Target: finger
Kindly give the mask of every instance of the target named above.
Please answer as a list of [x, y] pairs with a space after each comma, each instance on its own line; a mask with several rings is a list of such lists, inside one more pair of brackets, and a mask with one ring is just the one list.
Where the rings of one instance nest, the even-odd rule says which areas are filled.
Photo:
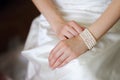
[[63, 53], [56, 61], [52, 67], [54, 69], [59, 66], [59, 65], [63, 63], [63, 61], [67, 59], [69, 56], [69, 54], [65, 53]]
[[61, 41], [62, 40], [68, 39], [63, 35], [62, 35], [59, 37]]
[[62, 67], [70, 62], [73, 58], [74, 57], [70, 56], [62, 62], [63, 63], [59, 65], [58, 68]]
[[68, 31], [74, 35], [74, 36], [78, 34], [78, 33], [73, 27], [72, 28], [70, 24], [67, 28], [66, 26], [67, 31]]
[[63, 48], [61, 48], [58, 52], [53, 54], [53, 56], [50, 61], [50, 63], [49, 61], [51, 68], [52, 66], [55, 62], [63, 53], [65, 49]]
[[79, 33], [81, 33], [84, 29], [84, 27], [82, 27], [79, 25], [77, 25], [79, 24], [74, 21], [72, 21], [68, 23], [69, 25], [73, 26], [74, 29]]
[[55, 53], [60, 49], [62, 45], [60, 41], [51, 51], [49, 55], [49, 59], [48, 57], [49, 61], [52, 59], [54, 53]]
[[66, 31], [62, 34], [64, 34], [64, 36], [68, 38], [68, 39], [73, 37], [75, 36], [71, 33], [67, 31]]

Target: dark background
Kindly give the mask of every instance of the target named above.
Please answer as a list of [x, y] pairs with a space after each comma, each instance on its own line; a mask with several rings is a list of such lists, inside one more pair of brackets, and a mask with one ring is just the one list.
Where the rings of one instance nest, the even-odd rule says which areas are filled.
[[[23, 50], [25, 41], [31, 24], [32, 20], [40, 14], [34, 5], [31, 0], [0, 0], [0, 80], [25, 80], [25, 76], [27, 71], [27, 61], [24, 57], [20, 55], [22, 50]], [[9, 78], [11, 79], [6, 79]]]
[[24, 42], [26, 38], [26, 36], [29, 30], [29, 28], [31, 24], [31, 22], [33, 19], [34, 18], [39, 15], [39, 13], [33, 4], [31, 0], [0, 0], [0, 52], [3, 52], [7, 50], [9, 42], [12, 38], [17, 36], [21, 39], [20, 40]]

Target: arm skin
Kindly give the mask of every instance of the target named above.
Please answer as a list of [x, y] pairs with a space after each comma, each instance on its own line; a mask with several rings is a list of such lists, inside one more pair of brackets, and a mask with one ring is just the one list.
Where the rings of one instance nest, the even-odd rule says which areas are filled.
[[[88, 50], [83, 41], [81, 38], [82, 37], [77, 36], [72, 38], [64, 40], [63, 40], [57, 44], [53, 50], [51, 52], [49, 58], [49, 62], [50, 62], [49, 64], [52, 69], [59, 68], [67, 64], [68, 63], [72, 60], [78, 57]], [[92, 33], [96, 40], [98, 40], [111, 28], [112, 28], [115, 23], [119, 20], [120, 16], [120, 0], [113, 0], [106, 10], [104, 12], [99, 19], [88, 28], [91, 33]]]
[[112, 0], [112, 2], [108, 7], [106, 10], [96, 22], [88, 28], [92, 34], [93, 34], [97, 41], [98, 40], [111, 28], [112, 28], [112, 27], [120, 18], [120, 0]]
[[[92, 25], [88, 28], [90, 31], [94, 36], [97, 40], [107, 32], [116, 22], [120, 17], [120, 0], [113, 0], [112, 2], [106, 10], [98, 20]], [[45, 16], [48, 21], [53, 27], [58, 26], [63, 26], [63, 23], [64, 25], [66, 21], [63, 19], [60, 12], [58, 12], [56, 7], [55, 4], [53, 4], [52, 0], [32, 0], [34, 4], [35, 4], [39, 11], [41, 11], [41, 13]]]
[[75, 21], [70, 21], [68, 22], [63, 19], [62, 15], [57, 9], [57, 7], [52, 0], [32, 0], [33, 2], [41, 13], [43, 14], [52, 27], [52, 28], [56, 34], [61, 40], [66, 39], [72, 38], [73, 37], [77, 35], [81, 32], [82, 32], [83, 28], [79, 25], [77, 25]]
[[52, 0], [32, 0], [35, 5], [41, 13], [45, 16], [49, 23], [53, 26], [59, 24], [64, 24], [64, 20], [61, 16], [61, 13], [57, 11], [57, 8], [55, 4], [54, 4]]

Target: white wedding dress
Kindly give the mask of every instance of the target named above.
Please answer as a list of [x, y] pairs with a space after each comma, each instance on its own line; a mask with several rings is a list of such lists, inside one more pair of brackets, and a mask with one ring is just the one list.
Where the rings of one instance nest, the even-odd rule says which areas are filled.
[[[27, 77], [26, 75], [26, 80], [120, 80], [120, 21], [117, 22], [112, 29], [111, 29], [99, 40], [97, 44], [93, 49], [86, 52], [84, 54], [73, 60], [66, 65], [60, 68], [54, 69], [56, 70], [51, 70], [51, 69], [48, 64], [48, 58], [50, 51], [54, 48], [56, 44], [60, 41], [52, 30], [51, 27], [43, 15], [41, 15], [34, 20], [31, 26], [31, 27], [25, 46], [24, 50], [22, 51], [22, 55], [26, 57], [29, 61], [28, 68]], [[63, 14], [64, 19], [68, 20], [74, 20], [81, 25], [88, 27], [100, 16], [111, 2], [111, 0], [54, 0], [54, 2], [57, 6], [58, 10]]]

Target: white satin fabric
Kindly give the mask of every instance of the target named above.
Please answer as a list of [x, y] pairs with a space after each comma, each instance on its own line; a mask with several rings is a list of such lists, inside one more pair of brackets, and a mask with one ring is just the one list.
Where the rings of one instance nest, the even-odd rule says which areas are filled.
[[[77, 58], [73, 60], [63, 67], [52, 70], [51, 69], [48, 64], [48, 58], [50, 51], [54, 48], [56, 44], [60, 41], [52, 30], [51, 27], [42, 14], [41, 16], [37, 17], [32, 23], [31, 27], [25, 46], [24, 50], [22, 51], [22, 55], [23, 55], [29, 60], [28, 69], [28, 73], [26, 77], [26, 80], [120, 80], [120, 68], [119, 70], [120, 64], [120, 21], [117, 22], [115, 26], [102, 37], [101, 40], [99, 40], [97, 44], [93, 49], [88, 51], [82, 55]], [[64, 18], [67, 20], [74, 20], [80, 24], [85, 26], [88, 27], [99, 17], [109, 4], [112, 1], [110, 0], [54, 0], [54, 2], [57, 6], [58, 10], [62, 13]]]

